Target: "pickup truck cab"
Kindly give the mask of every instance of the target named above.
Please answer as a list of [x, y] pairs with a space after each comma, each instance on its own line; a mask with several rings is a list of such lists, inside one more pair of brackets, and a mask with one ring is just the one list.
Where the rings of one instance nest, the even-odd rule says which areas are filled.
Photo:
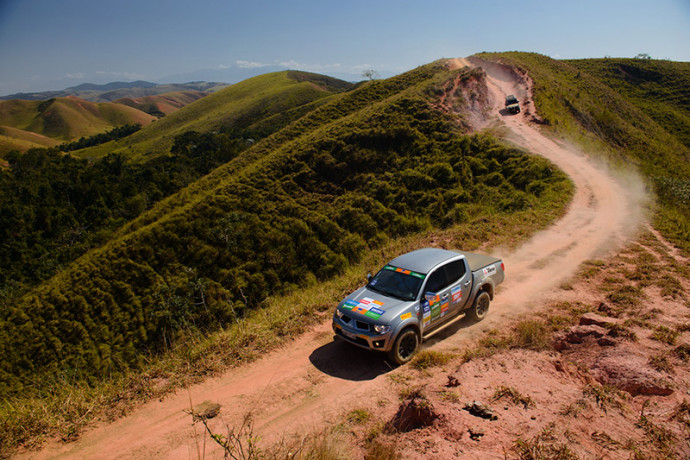
[[424, 248], [402, 255], [389, 262], [374, 276], [369, 275], [368, 284], [352, 293], [339, 303], [334, 313], [332, 326], [337, 337], [360, 347], [376, 351], [387, 352], [390, 359], [399, 364], [407, 363], [415, 354], [423, 340], [438, 332], [466, 315], [476, 321], [482, 320], [487, 313], [496, 288], [504, 279], [504, 264], [500, 259], [478, 254], [433, 248]]

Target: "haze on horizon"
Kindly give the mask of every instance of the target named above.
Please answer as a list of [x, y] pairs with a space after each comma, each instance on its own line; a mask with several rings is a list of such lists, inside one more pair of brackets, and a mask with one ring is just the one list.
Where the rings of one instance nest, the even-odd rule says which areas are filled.
[[295, 69], [321, 73], [352, 81], [361, 79], [362, 70], [374, 69], [384, 78], [444, 57], [460, 57], [483, 51], [534, 51], [556, 58], [633, 57], [641, 52], [658, 59], [690, 62], [690, 3], [686, 0], [625, 0], [568, 2], [435, 0], [431, 2], [355, 0], [339, 4], [310, 0], [297, 2], [200, 0], [196, 2], [177, 0], [159, 0], [108, 2], [88, 0], [0, 0], [0, 95], [35, 91], [58, 90], [84, 83], [143, 80], [162, 83], [201, 80], [233, 83], [249, 76], [282, 69]]

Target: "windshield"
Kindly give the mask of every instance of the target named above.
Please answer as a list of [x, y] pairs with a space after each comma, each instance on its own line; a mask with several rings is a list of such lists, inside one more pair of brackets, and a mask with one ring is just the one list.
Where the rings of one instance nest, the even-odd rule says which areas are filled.
[[385, 295], [408, 301], [415, 300], [426, 275], [397, 267], [387, 265], [373, 277], [366, 287]]

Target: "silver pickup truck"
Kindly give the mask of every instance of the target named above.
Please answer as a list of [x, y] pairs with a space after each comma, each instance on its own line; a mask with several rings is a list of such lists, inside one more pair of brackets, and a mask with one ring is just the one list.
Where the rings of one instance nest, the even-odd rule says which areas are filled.
[[338, 304], [334, 314], [332, 326], [337, 337], [355, 345], [371, 350], [386, 352], [395, 363], [404, 364], [412, 358], [423, 341], [466, 315], [476, 321], [482, 320], [487, 313], [496, 288], [504, 279], [504, 264], [500, 259], [478, 254], [432, 248], [425, 248], [402, 255], [389, 262], [374, 276], [369, 275], [368, 284], [348, 296]]

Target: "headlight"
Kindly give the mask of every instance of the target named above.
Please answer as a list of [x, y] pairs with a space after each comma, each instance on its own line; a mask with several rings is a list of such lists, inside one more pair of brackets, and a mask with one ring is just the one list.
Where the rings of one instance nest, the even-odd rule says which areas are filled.
[[343, 312], [338, 308], [337, 307], [335, 313], [338, 318], [341, 319], [343, 315]]
[[373, 325], [373, 329], [377, 334], [381, 335], [385, 334], [390, 331], [391, 327], [386, 325]]

